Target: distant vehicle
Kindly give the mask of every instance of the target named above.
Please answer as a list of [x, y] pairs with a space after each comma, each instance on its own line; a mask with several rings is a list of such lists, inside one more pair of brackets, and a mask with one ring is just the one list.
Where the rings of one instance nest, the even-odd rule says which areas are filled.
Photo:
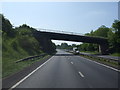
[[73, 54], [78, 55], [79, 53], [79, 51], [76, 46], [75, 48], [74, 46], [73, 50]]
[[76, 51], [72, 54], [78, 55], [79, 53], [78, 49], [77, 51]]

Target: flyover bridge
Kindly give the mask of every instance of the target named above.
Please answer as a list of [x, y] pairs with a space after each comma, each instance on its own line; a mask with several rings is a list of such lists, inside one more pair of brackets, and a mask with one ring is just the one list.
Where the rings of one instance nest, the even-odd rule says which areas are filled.
[[108, 46], [108, 40], [104, 38], [100, 37], [98, 37], [86, 36], [80, 33], [69, 32], [61, 31], [46, 29], [36, 29], [38, 30], [36, 34], [35, 35], [39, 37], [41, 36], [42, 38], [42, 36], [46, 37], [46, 39], [61, 40], [70, 41], [81, 42], [90, 43], [99, 44], [99, 50], [101, 53], [102, 54], [107, 54]]

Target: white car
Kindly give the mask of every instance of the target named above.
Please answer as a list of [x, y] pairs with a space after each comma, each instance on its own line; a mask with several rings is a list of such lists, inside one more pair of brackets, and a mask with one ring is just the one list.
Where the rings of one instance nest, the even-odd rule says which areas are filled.
[[79, 53], [78, 49], [77, 51], [74, 52], [75, 55], [78, 55]]

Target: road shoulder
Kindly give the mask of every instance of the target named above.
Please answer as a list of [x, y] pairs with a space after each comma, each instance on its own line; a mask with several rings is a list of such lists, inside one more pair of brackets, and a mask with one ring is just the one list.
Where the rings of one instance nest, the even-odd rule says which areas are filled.
[[45, 58], [44, 59], [34, 63], [34, 64], [31, 65], [16, 73], [10, 76], [3, 79], [2, 80], [2, 88], [9, 88], [15, 84], [16, 83], [27, 75], [39, 66], [45, 62], [50, 58], [53, 56], [47, 56], [49, 57]]

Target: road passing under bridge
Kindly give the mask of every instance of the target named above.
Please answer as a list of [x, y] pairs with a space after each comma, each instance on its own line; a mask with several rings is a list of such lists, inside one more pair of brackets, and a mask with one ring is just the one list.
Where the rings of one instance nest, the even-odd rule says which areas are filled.
[[46, 41], [46, 39], [57, 40], [63, 40], [68, 41], [83, 42], [90, 43], [99, 44], [99, 50], [101, 53], [102, 54], [107, 54], [108, 46], [108, 40], [104, 38], [98, 37], [93, 37], [81, 35], [69, 34], [62, 32], [64, 33], [50, 32], [42, 31], [38, 31], [33, 34], [38, 38], [43, 38], [43, 36]]
[[64, 51], [58, 50], [57, 54], [50, 58], [48, 61], [41, 65], [27, 76], [25, 77], [20, 81], [15, 84], [12, 88], [118, 88], [118, 71], [116, 71], [110, 68], [104, 66], [98, 63], [95, 63], [95, 62], [88, 59], [84, 58], [80, 56], [76, 56]]

